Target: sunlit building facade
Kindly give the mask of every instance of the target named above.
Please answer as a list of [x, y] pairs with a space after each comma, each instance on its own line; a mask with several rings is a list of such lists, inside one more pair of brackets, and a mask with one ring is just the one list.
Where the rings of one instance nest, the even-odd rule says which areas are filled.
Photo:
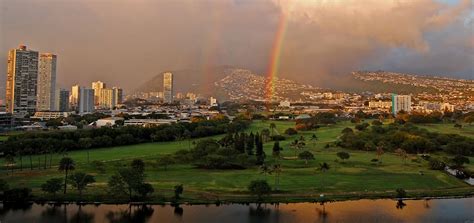
[[173, 75], [171, 72], [167, 72], [163, 74], [163, 98], [165, 103], [172, 103], [173, 101], [173, 90], [174, 84], [173, 79]]
[[105, 83], [100, 81], [95, 81], [97, 82], [92, 82], [92, 89], [94, 90], [94, 94], [95, 100], [96, 105], [99, 105], [100, 101], [99, 96], [100, 98], [101, 90], [102, 89], [106, 88], [106, 84]]
[[32, 113], [36, 111], [37, 97], [38, 64], [39, 53], [36, 51], [28, 50], [26, 46], [20, 45], [18, 49], [11, 49], [8, 54], [6, 88], [6, 111], [10, 113]]
[[79, 99], [81, 87], [78, 85], [73, 85], [71, 89], [70, 96], [70, 109], [74, 111], [77, 111], [79, 107]]
[[49, 53], [41, 53], [39, 59], [38, 83], [37, 106], [37, 111], [52, 111], [56, 109], [56, 91], [56, 64], [57, 56], [53, 54]]

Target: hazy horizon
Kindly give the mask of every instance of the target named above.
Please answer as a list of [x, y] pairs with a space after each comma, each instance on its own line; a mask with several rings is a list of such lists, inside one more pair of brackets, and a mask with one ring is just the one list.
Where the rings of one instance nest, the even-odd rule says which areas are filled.
[[306, 80], [315, 85], [337, 80], [332, 77], [356, 70], [384, 70], [409, 73], [438, 75], [470, 79], [474, 78], [473, 0], [444, 0], [392, 1], [364, 0], [331, 1], [239, 0], [169, 1], [147, 0], [131, 1], [91, 0], [78, 1], [54, 0], [0, 0], [0, 61], [2, 96], [5, 83], [7, 51], [25, 43], [28, 48], [42, 52], [50, 52], [58, 55], [58, 85], [66, 88], [75, 83], [89, 86], [91, 81], [102, 80], [110, 86], [120, 86], [128, 90], [133, 89], [164, 70], [201, 69], [205, 67], [227, 65], [249, 69], [258, 73], [266, 73], [273, 61], [279, 77], [288, 78], [298, 81]]

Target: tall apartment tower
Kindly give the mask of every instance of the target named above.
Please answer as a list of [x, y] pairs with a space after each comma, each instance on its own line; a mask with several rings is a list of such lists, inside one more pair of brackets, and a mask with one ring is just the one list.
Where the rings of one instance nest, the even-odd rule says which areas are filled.
[[163, 75], [163, 94], [164, 102], [167, 103], [172, 103], [173, 101], [173, 89], [174, 85], [173, 78], [173, 74], [170, 72], [165, 72]]
[[95, 81], [97, 82], [92, 82], [92, 89], [94, 90], [94, 94], [95, 100], [96, 105], [99, 105], [100, 101], [99, 99], [101, 91], [101, 89], [105, 89], [106, 88], [106, 84], [105, 83], [100, 81]]
[[53, 54], [49, 53], [41, 53], [39, 57], [38, 85], [37, 100], [37, 111], [52, 111], [56, 109], [56, 96], [56, 64], [57, 56]]
[[58, 110], [62, 112], [66, 112], [69, 111], [69, 100], [70, 96], [69, 91], [64, 89], [60, 89], [59, 92], [59, 103]]
[[400, 95], [392, 94], [392, 112], [395, 116], [401, 111], [410, 112], [411, 110], [411, 96], [409, 95]]
[[10, 113], [31, 113], [36, 110], [37, 96], [38, 63], [38, 57], [39, 55], [37, 51], [28, 50], [26, 46], [20, 45], [18, 49], [11, 49], [8, 54], [6, 88], [6, 111]]
[[114, 92], [115, 97], [114, 95], [115, 102], [114, 100], [114, 103], [115, 105], [122, 104], [123, 102], [123, 90], [122, 88], [114, 87], [112, 88]]
[[79, 114], [89, 113], [94, 111], [94, 104], [95, 106], [94, 100], [95, 96], [94, 95], [94, 89], [82, 88], [80, 88], [79, 98], [78, 109]]
[[78, 111], [79, 105], [79, 99], [81, 87], [78, 85], [73, 85], [71, 89], [69, 103], [70, 101], [70, 110], [77, 111]]
[[115, 94], [113, 89], [104, 88], [99, 90], [99, 99], [98, 97], [99, 102], [97, 103], [96, 101], [96, 106], [97, 104], [99, 108], [104, 109], [113, 109], [114, 106], [115, 108]]

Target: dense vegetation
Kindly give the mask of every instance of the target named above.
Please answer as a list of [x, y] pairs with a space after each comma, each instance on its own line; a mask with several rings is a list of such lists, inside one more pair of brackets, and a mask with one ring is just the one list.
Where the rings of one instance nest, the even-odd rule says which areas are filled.
[[115, 127], [106, 127], [91, 129], [83, 129], [75, 131], [58, 131], [36, 132], [29, 132], [9, 137], [7, 141], [0, 145], [0, 150], [7, 156], [16, 156], [52, 153], [65, 153], [68, 151], [117, 146], [135, 144], [147, 142], [159, 142], [170, 141], [203, 137], [232, 132], [240, 131], [248, 127], [250, 121], [240, 120], [235, 120], [231, 122], [226, 118], [211, 120], [203, 120], [198, 122], [188, 123], [179, 123], [168, 125], [162, 125], [154, 127], [141, 127], [135, 126]]
[[400, 148], [407, 152], [412, 154], [429, 153], [437, 151], [444, 151], [451, 154], [458, 155], [474, 155], [474, 139], [454, 134], [442, 134], [434, 132], [430, 132], [425, 129], [419, 128], [409, 123], [403, 124], [393, 123], [385, 126], [375, 123], [370, 126], [367, 122], [356, 126], [357, 131], [347, 128], [342, 131], [343, 134], [337, 144], [344, 148], [360, 150], [375, 151], [379, 149], [392, 152]]

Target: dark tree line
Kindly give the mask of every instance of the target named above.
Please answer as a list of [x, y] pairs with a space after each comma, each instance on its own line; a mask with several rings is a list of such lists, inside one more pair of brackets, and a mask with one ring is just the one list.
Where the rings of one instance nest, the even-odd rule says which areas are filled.
[[[231, 122], [227, 119], [221, 120], [207, 120], [194, 123], [179, 123], [168, 125], [162, 125], [154, 127], [148, 127], [128, 126], [117, 128], [105, 127], [93, 129], [86, 129], [74, 131], [27, 132], [22, 134], [10, 136], [7, 141], [0, 145], [0, 152], [3, 152], [5, 156], [12, 156], [22, 160], [24, 156], [28, 156], [40, 154], [45, 154], [44, 165], [46, 169], [48, 155], [55, 153], [67, 153], [68, 151], [126, 145], [148, 142], [174, 141], [175, 140], [197, 138], [232, 132], [237, 132], [247, 128], [250, 123], [249, 121], [239, 120]], [[34, 162], [30, 158], [30, 163]]]

